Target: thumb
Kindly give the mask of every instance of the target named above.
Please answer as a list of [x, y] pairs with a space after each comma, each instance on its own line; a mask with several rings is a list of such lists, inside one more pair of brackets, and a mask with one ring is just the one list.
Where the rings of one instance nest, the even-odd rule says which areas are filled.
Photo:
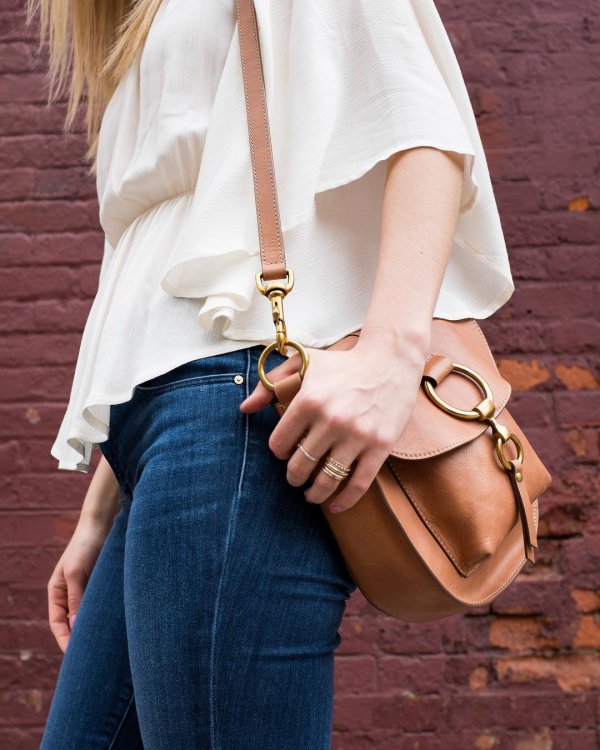
[[[259, 380], [256, 386], [249, 396], [240, 403], [240, 410], [246, 413], [252, 413], [260, 410], [272, 402], [275, 398], [274, 392], [268, 388]], [[295, 351], [286, 361], [266, 372], [267, 378], [270, 382], [276, 382], [299, 370], [301, 365], [301, 359], [299, 354]]]
[[65, 576], [68, 589], [67, 590], [68, 614], [70, 625], [72, 627], [79, 608], [84, 591], [87, 579], [85, 572], [81, 569]]

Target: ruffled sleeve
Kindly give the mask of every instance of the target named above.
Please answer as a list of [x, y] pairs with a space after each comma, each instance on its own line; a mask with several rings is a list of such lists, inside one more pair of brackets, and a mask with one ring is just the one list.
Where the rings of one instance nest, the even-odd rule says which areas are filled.
[[[367, 0], [327, 0], [304, 3], [295, 15], [290, 50], [291, 83], [285, 107], [290, 112], [288, 146], [282, 148], [290, 161], [290, 174], [298, 177], [300, 191], [307, 195], [330, 189], [358, 178], [378, 162], [401, 150], [425, 145], [466, 154], [464, 183], [461, 207], [465, 211], [475, 200], [477, 187], [473, 172], [475, 149], [462, 103], [452, 90], [448, 54], [436, 54], [436, 15], [434, 6], [427, 1]], [[285, 80], [280, 85], [286, 91]]]
[[[283, 236], [314, 221], [318, 194], [339, 188], [358, 179], [395, 152], [418, 146], [429, 146], [463, 154], [465, 167], [459, 219], [453, 249], [435, 313], [439, 318], [486, 317], [508, 299], [514, 288], [489, 172], [471, 104], [453, 49], [432, 0], [304, 0], [300, 2], [256, 1]], [[198, 320], [209, 328], [218, 315], [232, 320], [235, 312], [246, 310], [255, 291], [253, 275], [260, 267], [238, 37], [235, 31], [213, 105], [200, 170], [186, 223], [172, 249], [161, 287], [172, 295], [208, 298]], [[287, 260], [298, 261], [299, 242], [290, 242]], [[382, 187], [380, 182], [364, 182], [364, 189], [374, 191]], [[265, 326], [269, 315], [265, 305]]]

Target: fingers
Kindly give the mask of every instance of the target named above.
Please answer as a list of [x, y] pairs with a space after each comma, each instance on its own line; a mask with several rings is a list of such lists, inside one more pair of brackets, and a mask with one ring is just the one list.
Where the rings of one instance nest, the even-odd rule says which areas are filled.
[[329, 507], [330, 512], [341, 512], [355, 505], [364, 495], [370, 487], [383, 463], [389, 454], [388, 450], [374, 449], [367, 451], [356, 457], [354, 463], [339, 457], [345, 455], [341, 446], [336, 446], [329, 453], [335, 460], [352, 467], [352, 473], [345, 479], [339, 480], [329, 477], [323, 470], [319, 471], [310, 489], [305, 494], [310, 502], [322, 503], [333, 495], [332, 502]]
[[355, 469], [354, 462], [360, 452], [360, 447], [354, 443], [339, 443], [328, 450], [326, 454], [336, 461], [351, 468], [351, 473], [347, 479], [337, 479], [331, 476], [323, 470], [323, 461], [319, 466], [319, 468], [309, 489], [305, 492], [305, 496], [308, 502], [318, 503], [322, 503], [340, 488], [340, 484], [351, 480]]
[[[319, 394], [319, 388], [307, 388], [298, 392], [293, 398], [270, 435], [268, 446], [276, 457], [282, 460], [288, 459], [287, 480], [291, 486], [300, 486], [311, 480], [312, 484], [305, 492], [306, 501], [320, 504], [335, 494], [335, 499], [329, 506], [329, 510], [336, 512], [350, 508], [367, 492], [391, 450], [390, 441], [384, 439], [379, 425], [373, 426], [368, 419], [348, 419], [348, 408], [341, 409], [335, 403], [336, 399]], [[259, 381], [253, 392], [239, 407], [245, 411], [256, 411], [273, 401], [274, 393]], [[275, 382], [300, 369], [301, 357], [296, 353], [268, 373], [269, 380]], [[324, 460], [328, 456], [351, 469], [350, 475], [342, 479], [336, 479], [323, 470]], [[309, 457], [297, 446], [301, 442]]]
[[54, 575], [50, 579], [47, 586], [48, 598], [48, 616], [50, 628], [60, 649], [64, 653], [68, 643], [70, 635], [70, 630], [68, 619], [67, 587], [64, 578]]
[[[273, 391], [269, 390], [260, 380], [250, 395], [240, 403], [240, 409], [247, 413], [259, 411], [272, 402], [275, 397]], [[266, 373], [269, 380], [274, 383], [300, 369], [301, 361], [299, 354], [295, 353], [284, 362], [268, 371]]]
[[[349, 478], [338, 484], [339, 491], [335, 495], [329, 508], [333, 512], [340, 512], [353, 506], [361, 499], [371, 486], [383, 464], [389, 455], [389, 449], [370, 449], [360, 455]], [[336, 452], [332, 451], [333, 457], [337, 459]]]
[[66, 651], [71, 632], [79, 607], [87, 578], [85, 572], [81, 569], [72, 570], [66, 569], [59, 569], [50, 579], [47, 586], [48, 596], [48, 616], [50, 628], [61, 651]]
[[87, 580], [87, 576], [84, 570], [79, 567], [72, 569], [65, 567], [64, 574], [67, 586], [68, 609], [71, 629], [79, 608]]
[[[332, 436], [328, 426], [322, 422], [318, 422], [311, 427], [309, 433], [295, 442], [295, 451], [292, 447], [293, 452], [287, 463], [287, 482], [293, 486], [300, 486], [305, 483], [320, 465], [320, 461], [326, 454], [331, 444]], [[298, 445], [301, 441], [302, 448], [316, 460], [311, 460]]]
[[[293, 399], [271, 433], [267, 444], [276, 457], [283, 460], [290, 457], [297, 448], [297, 444], [307, 432], [309, 427], [315, 420], [315, 412], [311, 404], [302, 394], [302, 389]], [[327, 427], [321, 419], [317, 424]], [[327, 439], [331, 440], [332, 435]]]

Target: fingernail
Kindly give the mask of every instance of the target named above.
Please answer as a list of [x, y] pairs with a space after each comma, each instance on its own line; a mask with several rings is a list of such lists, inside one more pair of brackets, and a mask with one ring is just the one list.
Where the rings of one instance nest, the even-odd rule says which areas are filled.
[[77, 615], [75, 614], [70, 619], [70, 623], [72, 628], [75, 621]]
[[331, 505], [329, 509], [332, 513], [336, 513], [344, 510], [344, 507], [337, 505], [333, 504], [335, 505]]

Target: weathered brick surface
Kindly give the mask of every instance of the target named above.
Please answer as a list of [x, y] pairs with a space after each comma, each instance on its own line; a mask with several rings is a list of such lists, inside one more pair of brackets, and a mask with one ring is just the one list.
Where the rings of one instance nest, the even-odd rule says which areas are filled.
[[[335, 749], [340, 750], [591, 750], [599, 746], [600, 636], [598, 477], [599, 378], [597, 352], [600, 327], [597, 317], [600, 180], [600, 25], [595, 1], [437, 0], [465, 76], [486, 149], [518, 289], [508, 304], [484, 324], [503, 372], [514, 388], [513, 412], [554, 475], [554, 485], [541, 502], [541, 546], [538, 562], [493, 604], [465, 616], [425, 625], [404, 624], [376, 613], [358, 593], [349, 603], [336, 663]], [[0, 370], [0, 469], [3, 479], [0, 501], [0, 746], [9, 750], [31, 750], [37, 746], [61, 658], [46, 622], [45, 584], [74, 523], [89, 476], [57, 471], [48, 450], [63, 414], [81, 334], [97, 283], [102, 240], [93, 185], [82, 162], [85, 140], [82, 131], [62, 133], [65, 102], [46, 109], [45, 58], [40, 59], [23, 22], [22, 2], [0, 0], [0, 327], [2, 335]]]

